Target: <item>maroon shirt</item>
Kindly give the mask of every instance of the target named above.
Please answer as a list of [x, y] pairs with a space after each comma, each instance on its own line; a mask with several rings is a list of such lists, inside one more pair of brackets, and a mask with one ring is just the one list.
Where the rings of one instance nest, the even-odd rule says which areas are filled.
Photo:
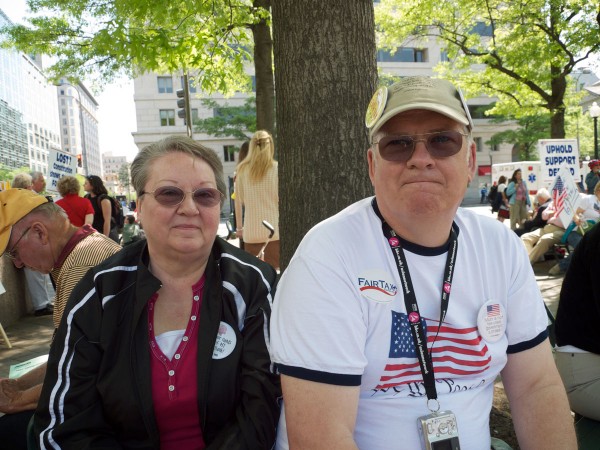
[[155, 416], [159, 430], [161, 445], [161, 450], [201, 450], [205, 448], [200, 422], [200, 414], [198, 410], [197, 369], [198, 331], [200, 320], [200, 311], [205, 275], [192, 287], [193, 303], [190, 317], [182, 339], [171, 361], [163, 354], [156, 341], [154, 331], [154, 306], [159, 294], [153, 295], [148, 304], [148, 311], [151, 359], [152, 391], [153, 403]]

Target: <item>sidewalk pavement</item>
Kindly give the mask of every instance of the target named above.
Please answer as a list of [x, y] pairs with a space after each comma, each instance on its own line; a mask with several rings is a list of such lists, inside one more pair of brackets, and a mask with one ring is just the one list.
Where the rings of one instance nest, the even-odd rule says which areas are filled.
[[[0, 377], [7, 377], [11, 366], [48, 353], [53, 332], [53, 325], [52, 316], [27, 316], [5, 329], [13, 349], [8, 349], [6, 344], [0, 337]], [[534, 270], [537, 282], [545, 302], [555, 316], [556, 312], [563, 276], [548, 276], [548, 270], [556, 263], [550, 260], [534, 264]], [[223, 224], [219, 229], [218, 236], [227, 236], [226, 229]], [[234, 245], [238, 245], [238, 240], [229, 240]]]

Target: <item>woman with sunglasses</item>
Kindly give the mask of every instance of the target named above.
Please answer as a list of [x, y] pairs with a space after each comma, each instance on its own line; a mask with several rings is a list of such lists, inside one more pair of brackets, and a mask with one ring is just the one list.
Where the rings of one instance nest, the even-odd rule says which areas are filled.
[[131, 167], [132, 183], [138, 195], [138, 217], [144, 225], [146, 240], [129, 245], [111, 259], [91, 270], [74, 291], [52, 347], [39, 409], [35, 417], [35, 433], [42, 448], [73, 448], [200, 449], [270, 449], [274, 442], [279, 410], [280, 385], [269, 359], [269, 320], [276, 275], [272, 267], [216, 236], [225, 189], [222, 164], [215, 152], [188, 138], [170, 137], [146, 147], [136, 157]]
[[276, 268], [279, 268], [280, 244], [279, 240], [278, 175], [278, 162], [274, 160], [274, 145], [272, 137], [267, 131], [261, 130], [255, 133], [251, 139], [248, 156], [240, 163], [237, 169], [235, 191], [236, 196], [235, 203], [236, 218], [243, 218], [241, 225], [237, 224], [236, 234], [244, 240], [244, 249], [252, 254], [257, 255], [269, 237], [269, 230], [261, 222], [265, 220], [274, 226], [275, 232], [265, 250], [264, 260]]

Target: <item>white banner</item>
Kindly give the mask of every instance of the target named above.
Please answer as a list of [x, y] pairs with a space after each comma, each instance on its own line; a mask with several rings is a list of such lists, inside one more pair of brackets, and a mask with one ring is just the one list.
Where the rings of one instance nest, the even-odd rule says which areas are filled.
[[570, 166], [563, 164], [559, 169], [552, 186], [551, 193], [554, 207], [564, 228], [567, 228], [572, 220], [579, 202], [579, 194], [577, 186], [571, 173]]
[[75, 176], [77, 172], [77, 161], [76, 156], [59, 150], [50, 150], [48, 158], [48, 176], [46, 188], [46, 191], [53, 194], [58, 193], [57, 188], [57, 182], [61, 177], [66, 175]]
[[538, 141], [538, 148], [541, 165], [541, 180], [543, 185], [550, 186], [558, 174], [560, 169], [564, 164], [568, 167], [573, 179], [580, 180], [579, 163], [579, 153], [577, 139], [542, 139]]

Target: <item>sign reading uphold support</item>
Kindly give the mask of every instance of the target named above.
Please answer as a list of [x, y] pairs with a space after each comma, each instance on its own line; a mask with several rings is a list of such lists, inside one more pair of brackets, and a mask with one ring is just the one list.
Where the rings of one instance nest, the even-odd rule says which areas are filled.
[[564, 228], [567, 228], [572, 220], [579, 202], [579, 193], [569, 166], [564, 163], [559, 169], [552, 186], [551, 193], [554, 208]]
[[50, 150], [48, 157], [48, 177], [46, 190], [51, 193], [58, 193], [57, 188], [57, 181], [63, 176], [68, 175], [75, 176], [77, 172], [77, 161], [74, 155], [57, 150]]
[[540, 156], [541, 168], [541, 180], [543, 185], [550, 186], [564, 164], [568, 167], [573, 178], [579, 180], [580, 175], [579, 168], [579, 152], [577, 140], [573, 139], [540, 139], [538, 142], [538, 151]]

